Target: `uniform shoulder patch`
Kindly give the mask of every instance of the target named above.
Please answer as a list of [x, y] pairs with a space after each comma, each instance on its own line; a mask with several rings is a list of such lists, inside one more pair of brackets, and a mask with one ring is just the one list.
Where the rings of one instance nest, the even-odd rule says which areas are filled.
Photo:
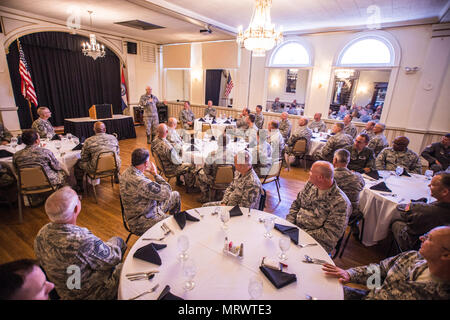
[[94, 246], [94, 254], [101, 258], [106, 258], [110, 256], [111, 249], [102, 241], [100, 240], [96, 240]]

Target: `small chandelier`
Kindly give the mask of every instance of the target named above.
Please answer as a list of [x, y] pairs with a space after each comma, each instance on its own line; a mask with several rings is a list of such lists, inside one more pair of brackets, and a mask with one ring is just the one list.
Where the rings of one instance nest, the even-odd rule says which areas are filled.
[[[101, 45], [97, 43], [95, 34], [90, 34], [90, 40], [91, 41], [82, 43], [82, 51], [85, 56], [89, 56], [95, 60], [99, 57], [104, 57], [105, 55], [104, 45]], [[90, 15], [90, 19], [91, 29], [92, 27], [92, 16], [91, 18], [92, 11], [88, 11]]]
[[247, 50], [252, 51], [252, 55], [255, 57], [265, 57], [265, 51], [271, 50], [276, 44], [280, 43], [283, 39], [281, 28], [281, 26], [279, 31], [275, 31], [275, 26], [271, 23], [270, 8], [273, 0], [255, 0], [256, 2], [255, 6], [249, 27], [243, 33], [242, 26], [239, 27], [237, 39], [236, 39], [239, 44], [243, 44]]
[[353, 76], [354, 74], [354, 70], [350, 69], [337, 69], [335, 72], [336, 77], [340, 79], [347, 79]]

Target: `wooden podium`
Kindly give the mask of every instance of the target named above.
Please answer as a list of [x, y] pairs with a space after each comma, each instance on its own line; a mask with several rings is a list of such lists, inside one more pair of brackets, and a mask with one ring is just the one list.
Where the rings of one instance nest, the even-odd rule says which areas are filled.
[[113, 118], [113, 115], [112, 104], [95, 104], [97, 105], [92, 105], [90, 109], [89, 110], [89, 117], [92, 119], [108, 119]]

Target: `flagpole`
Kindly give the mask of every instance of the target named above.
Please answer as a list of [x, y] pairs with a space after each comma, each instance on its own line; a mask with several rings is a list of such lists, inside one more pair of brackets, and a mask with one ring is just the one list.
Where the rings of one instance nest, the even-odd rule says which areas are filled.
[[31, 121], [32, 125], [34, 121], [34, 120], [32, 112], [31, 103], [29, 99], [27, 99], [30, 113]]

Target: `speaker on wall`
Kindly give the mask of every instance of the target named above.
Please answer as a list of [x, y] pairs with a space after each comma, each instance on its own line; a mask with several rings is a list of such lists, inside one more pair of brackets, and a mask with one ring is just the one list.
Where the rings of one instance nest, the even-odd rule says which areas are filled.
[[127, 42], [127, 53], [130, 54], [137, 54], [137, 43], [131, 42]]

